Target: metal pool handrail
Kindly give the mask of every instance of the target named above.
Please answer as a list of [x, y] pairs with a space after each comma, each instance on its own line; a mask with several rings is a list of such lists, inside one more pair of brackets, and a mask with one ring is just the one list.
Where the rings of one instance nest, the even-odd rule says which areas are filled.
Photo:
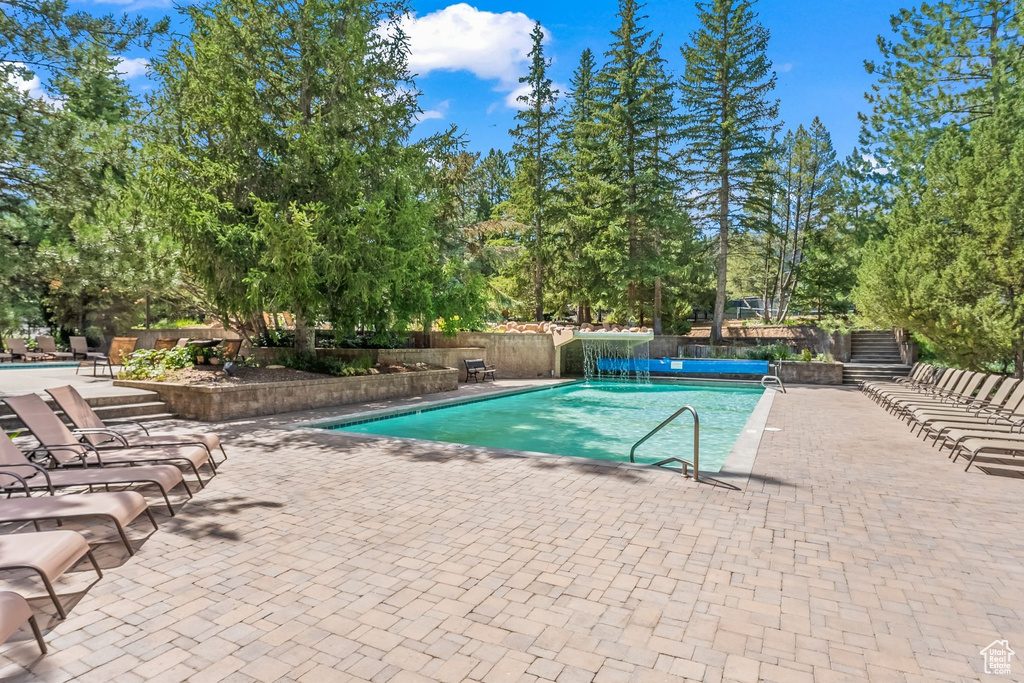
[[699, 481], [699, 417], [697, 412], [692, 406], [683, 406], [669, 417], [636, 442], [630, 450], [630, 463], [635, 462], [635, 452], [638, 447], [685, 412], [691, 413], [694, 421], [693, 456], [692, 462], [677, 457], [673, 457], [654, 463], [655, 466], [663, 466], [675, 462], [681, 463], [681, 473], [686, 475], [688, 467], [693, 467], [693, 481]]

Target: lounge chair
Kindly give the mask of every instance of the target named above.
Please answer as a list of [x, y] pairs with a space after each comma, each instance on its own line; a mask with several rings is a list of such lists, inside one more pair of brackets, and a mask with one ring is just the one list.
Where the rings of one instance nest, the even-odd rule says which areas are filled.
[[[108, 354], [94, 354], [90, 353], [87, 360], [91, 360], [93, 365], [93, 376], [95, 377], [98, 368], [107, 368], [111, 377], [114, 378], [113, 366], [123, 364], [125, 358], [134, 351], [139, 338], [116, 337], [112, 340]], [[82, 368], [80, 364], [76, 374]]]
[[242, 342], [241, 340], [224, 340], [220, 346], [222, 359], [227, 362], [236, 360], [240, 351]]
[[1020, 418], [1024, 418], [1024, 414], [1014, 417], [1024, 402], [1024, 385], [1019, 380], [1006, 379], [992, 399], [979, 406], [972, 406], [959, 409], [950, 408], [936, 409], [915, 413], [918, 431], [926, 440], [931, 435], [937, 440], [945, 430], [972, 425], [993, 425], [1008, 424]]
[[11, 353], [4, 351], [2, 343], [0, 343], [0, 362], [13, 362], [14, 357]]
[[47, 647], [35, 617], [27, 601], [19, 594], [8, 591], [0, 592], [0, 642], [5, 642], [27, 622], [31, 629], [42, 654], [47, 654]]
[[994, 437], [973, 436], [959, 440], [951, 455], [954, 463], [961, 457], [969, 458], [965, 471], [969, 469], [979, 455], [993, 454], [997, 455], [1024, 456], [1024, 433], [1016, 438], [1012, 435], [999, 435], [999, 439]]
[[59, 360], [69, 359], [73, 360], [76, 355], [72, 352], [63, 352], [57, 350], [54, 338], [51, 336], [36, 336], [36, 341], [39, 351]]
[[[992, 375], [984, 376], [979, 374], [964, 390], [962, 397], [950, 397], [950, 401], [945, 405], [938, 406], [926, 404], [908, 411], [904, 415], [912, 426], [916, 425], [921, 415], [932, 415], [944, 413], [949, 414], [983, 408], [1002, 378], [1000, 375]], [[972, 385], [981, 384], [974, 392]]]
[[964, 379], [965, 372], [961, 370], [955, 370], [944, 373], [942, 378], [937, 384], [881, 392], [876, 396], [885, 409], [892, 411], [899, 403], [908, 401], [940, 398], [955, 390]]
[[931, 381], [911, 384], [896, 384], [885, 387], [879, 387], [869, 395], [878, 404], [885, 406], [891, 397], [903, 397], [911, 395], [922, 395], [952, 385], [961, 377], [963, 371], [951, 370], [947, 369], [940, 372], [936, 371]]
[[977, 373], [961, 373], [958, 380], [951, 386], [938, 387], [926, 392], [914, 392], [903, 396], [890, 395], [886, 405], [889, 412], [902, 416], [912, 409], [923, 406], [946, 404], [971, 396], [983, 378]]
[[175, 348], [177, 340], [173, 338], [158, 338], [155, 342], [154, 346], [154, 350], [160, 351], [161, 350], [169, 350]]
[[25, 361], [41, 361], [51, 359], [47, 354], [29, 351], [24, 340], [16, 338], [5, 338], [3, 341], [7, 348], [14, 358], [20, 358]]
[[894, 376], [889, 380], [885, 381], [880, 381], [862, 382], [861, 387], [862, 391], [870, 395], [879, 389], [891, 388], [895, 385], [910, 383], [914, 383], [922, 380], [932, 367], [926, 364], [920, 363], [916, 363], [906, 377]]
[[190, 339], [191, 338], [186, 337], [178, 338], [175, 347], [184, 347], [188, 346]]
[[142, 494], [132, 491], [85, 493], [56, 496], [52, 491], [47, 495], [31, 497], [30, 488], [21, 476], [9, 470], [0, 472], [0, 480], [8, 490], [15, 488], [8, 482], [17, 481], [27, 497], [5, 499], [0, 507], [0, 523], [20, 523], [31, 522], [38, 532], [38, 523], [42, 521], [55, 521], [59, 523], [64, 520], [77, 519], [103, 518], [112, 521], [130, 556], [135, 554], [124, 528], [143, 513], [147, 515], [154, 528], [159, 528]]
[[46, 390], [75, 427], [75, 434], [83, 435], [94, 446], [101, 450], [109, 448], [141, 448], [187, 446], [203, 446], [211, 456], [214, 450], [219, 448], [226, 461], [227, 456], [219, 437], [213, 433], [152, 435], [142, 423], [136, 422], [131, 423], [144, 431], [145, 436], [132, 436], [107, 426], [88, 403], [73, 386], [66, 386]]
[[135, 448], [124, 448], [101, 451], [88, 442], [81, 442], [36, 393], [0, 399], [11, 408], [40, 444], [52, 455], [60, 453], [73, 459], [67, 463], [91, 466], [157, 464], [170, 464], [191, 468], [201, 487], [205, 486], [198, 469], [206, 464], [216, 474], [216, 466], [205, 447], [200, 446]]
[[[49, 469], [29, 460], [7, 436], [0, 435], [0, 471], [16, 473], [22, 478], [21, 483], [15, 483], [15, 490], [23, 485], [33, 490], [51, 491], [64, 488], [105, 487], [112, 485], [156, 486], [162, 495], [171, 516], [175, 515], [167, 492], [184, 483], [181, 470], [172, 465], [150, 465], [135, 467], [125, 467]], [[78, 458], [70, 452], [56, 449], [52, 452], [40, 447], [35, 453], [44, 452], [57, 467], [77, 462]], [[0, 477], [0, 493], [6, 493], [4, 482]], [[193, 497], [187, 484], [184, 488], [189, 498]]]
[[79, 562], [83, 557], [87, 557], [100, 578], [103, 574], [84, 537], [75, 531], [65, 530], [50, 531], [30, 533], [20, 533], [0, 536], [0, 570], [32, 570], [40, 576], [61, 620], [68, 615], [59, 600], [53, 587], [53, 581]]
[[468, 383], [471, 377], [476, 382], [485, 381], [489, 378], [493, 381], [495, 380], [496, 366], [492, 365], [486, 365], [483, 359], [464, 359], [465, 366], [467, 374], [466, 381]]
[[78, 336], [73, 336], [69, 338], [69, 343], [72, 350], [73, 358], [76, 359], [91, 360], [105, 355], [89, 347], [86, 337]]

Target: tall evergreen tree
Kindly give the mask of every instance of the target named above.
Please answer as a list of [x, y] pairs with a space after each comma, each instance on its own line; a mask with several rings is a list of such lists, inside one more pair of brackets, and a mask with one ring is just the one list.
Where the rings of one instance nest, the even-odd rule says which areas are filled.
[[914, 182], [923, 168], [922, 160], [950, 122], [969, 123], [991, 115], [1021, 66], [1024, 58], [1024, 38], [1021, 33], [1021, 9], [1018, 0], [942, 0], [912, 9], [903, 9], [891, 18], [893, 38], [878, 37], [881, 60], [865, 62], [866, 70], [879, 79], [866, 96], [871, 111], [862, 115], [861, 145], [889, 172], [872, 178], [878, 183], [890, 184], [898, 179]]
[[189, 41], [177, 40], [154, 68], [162, 84], [158, 106], [165, 133], [152, 166], [164, 216], [184, 245], [189, 264], [221, 309], [259, 321], [263, 310], [291, 311], [296, 317], [296, 349], [312, 349], [314, 324], [327, 320], [339, 335], [364, 325], [380, 334], [401, 328], [419, 314], [436, 312], [431, 300], [441, 265], [439, 242], [446, 218], [435, 221], [430, 152], [407, 142], [419, 109], [408, 71], [406, 38], [397, 26], [406, 9], [399, 3], [378, 3], [371, 0], [212, 0], [185, 8], [193, 26]]
[[752, 0], [713, 0], [697, 4], [700, 28], [691, 34], [690, 41], [681, 51], [687, 65], [679, 88], [686, 115], [684, 127], [686, 169], [694, 190], [692, 196], [701, 222], [714, 226], [718, 234], [718, 278], [711, 335], [713, 341], [719, 341], [725, 312], [729, 240], [736, 216], [761, 169], [772, 133], [777, 130], [778, 102], [771, 99], [776, 78], [766, 53], [769, 39], [769, 32], [757, 22]]
[[513, 138], [513, 156], [516, 168], [510, 203], [516, 220], [531, 227], [532, 232], [525, 240], [526, 252], [532, 265], [532, 297], [535, 321], [544, 321], [545, 272], [546, 262], [548, 216], [554, 197], [555, 166], [553, 161], [558, 120], [558, 115], [555, 105], [558, 93], [547, 74], [551, 62], [544, 54], [544, 31], [537, 21], [531, 34], [533, 44], [529, 56], [531, 62], [528, 74], [519, 80], [527, 87], [527, 92], [516, 99], [525, 106], [516, 115], [517, 126], [510, 131]]
[[[653, 319], [660, 304], [660, 277], [677, 264], [678, 252], [669, 246], [690, 245], [689, 219], [678, 203], [679, 176], [675, 158], [675, 146], [679, 138], [679, 122], [675, 107], [671, 81], [665, 71], [659, 43], [643, 25], [642, 5], [634, 0], [621, 0], [618, 13], [620, 23], [606, 57], [607, 61], [595, 79], [596, 118], [604, 152], [601, 163], [604, 176], [603, 202], [606, 208], [607, 227], [601, 238], [603, 269], [610, 285], [605, 294], [606, 302], [624, 312], [625, 318], [636, 318], [643, 322], [648, 311]], [[653, 303], [649, 310], [643, 302]]]
[[552, 273], [557, 280], [560, 305], [576, 307], [578, 322], [590, 322], [592, 317], [591, 306], [599, 300], [603, 281], [597, 246], [600, 234], [607, 222], [606, 211], [601, 199], [604, 179], [601, 173], [601, 156], [603, 152], [595, 96], [596, 61], [590, 48], [584, 50], [571, 80], [569, 97], [558, 136], [558, 151], [559, 191], [557, 209], [559, 228], [557, 235], [558, 268]]

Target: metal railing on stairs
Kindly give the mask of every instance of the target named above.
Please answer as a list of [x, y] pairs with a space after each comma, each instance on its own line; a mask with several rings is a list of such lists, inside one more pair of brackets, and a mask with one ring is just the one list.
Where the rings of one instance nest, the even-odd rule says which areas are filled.
[[635, 453], [637, 448], [685, 412], [691, 413], [694, 421], [693, 448], [693, 460], [689, 461], [676, 457], [668, 458], [652, 464], [656, 466], [665, 466], [672, 463], [680, 463], [682, 474], [687, 475], [688, 468], [692, 468], [694, 481], [699, 481], [699, 417], [696, 410], [690, 406], [684, 406], [678, 410], [636, 442], [630, 450], [630, 463], [635, 462]]

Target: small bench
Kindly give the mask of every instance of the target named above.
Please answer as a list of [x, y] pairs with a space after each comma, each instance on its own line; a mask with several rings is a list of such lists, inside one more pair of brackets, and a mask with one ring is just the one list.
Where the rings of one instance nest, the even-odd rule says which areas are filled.
[[474, 382], [485, 381], [489, 376], [492, 381], [495, 381], [496, 366], [492, 365], [486, 365], [483, 359], [464, 359], [467, 374], [466, 379], [467, 384], [472, 376]]

